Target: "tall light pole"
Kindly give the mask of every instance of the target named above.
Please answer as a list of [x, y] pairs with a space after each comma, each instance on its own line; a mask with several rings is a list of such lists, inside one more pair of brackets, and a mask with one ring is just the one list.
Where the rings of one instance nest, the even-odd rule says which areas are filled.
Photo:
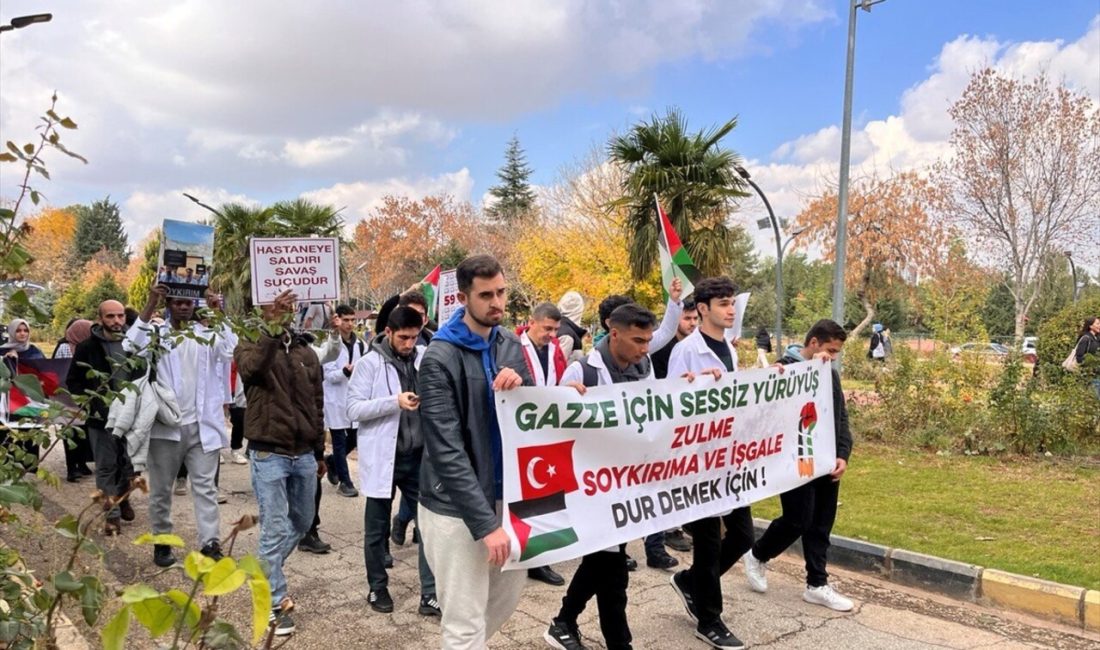
[[[843, 326], [845, 319], [845, 273], [847, 234], [847, 219], [851, 129], [854, 63], [856, 36], [856, 11], [858, 7], [868, 12], [872, 6], [886, 0], [850, 0], [850, 5], [845, 84], [842, 123], [841, 155], [839, 176], [837, 232], [834, 274], [832, 319]], [[840, 372], [840, 361], [839, 356], [836, 362], [836, 370]]]
[[734, 169], [754, 190], [762, 200], [768, 212], [769, 220], [761, 220], [762, 228], [768, 227], [764, 222], [769, 221], [774, 232], [777, 258], [776, 265], [776, 319], [775, 324], [776, 350], [782, 350], [782, 320], [784, 301], [782, 263], [786, 247], [795, 237], [803, 232], [805, 228], [797, 229], [784, 243], [782, 240], [779, 222], [768, 199], [761, 189], [752, 179], [748, 171], [740, 165], [735, 165]]
[[347, 275], [345, 289], [346, 301], [351, 305], [352, 297], [352, 280], [354, 276], [360, 272], [367, 266], [369, 262], [364, 262], [359, 265]]
[[1067, 258], [1071, 267], [1072, 279], [1073, 286], [1072, 287], [1072, 300], [1075, 304], [1078, 299], [1078, 284], [1076, 268], [1072, 256], [1072, 251], [1067, 250], [1063, 252]]
[[0, 33], [26, 27], [35, 24], [49, 22], [52, 18], [52, 14], [44, 13], [17, 17], [12, 19], [8, 25], [0, 25]]

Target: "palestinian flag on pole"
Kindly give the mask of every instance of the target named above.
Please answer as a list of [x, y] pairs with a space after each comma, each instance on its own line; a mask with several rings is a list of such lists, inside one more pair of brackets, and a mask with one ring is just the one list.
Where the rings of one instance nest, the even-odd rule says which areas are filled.
[[654, 196], [657, 212], [659, 217], [660, 233], [658, 240], [662, 280], [666, 301], [669, 294], [672, 281], [675, 277], [680, 278], [682, 285], [682, 296], [688, 296], [693, 292], [694, 286], [690, 278], [698, 274], [693, 261], [681, 242], [667, 215], [660, 206], [659, 200], [655, 192]]
[[550, 551], [565, 547], [579, 541], [566, 505], [566, 494], [578, 489], [572, 458], [573, 440], [556, 443], [526, 447], [517, 450], [517, 459], [519, 467], [520, 489], [522, 500], [508, 503], [509, 522], [520, 546], [520, 561], [524, 561]]
[[428, 307], [428, 320], [435, 320], [437, 312], [438, 289], [441, 271], [441, 265], [437, 265], [430, 273], [423, 278], [420, 284], [420, 289], [426, 299]]

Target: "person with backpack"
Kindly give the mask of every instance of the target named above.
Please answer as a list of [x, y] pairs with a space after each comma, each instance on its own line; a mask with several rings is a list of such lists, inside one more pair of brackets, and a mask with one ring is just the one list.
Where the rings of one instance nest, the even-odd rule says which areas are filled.
[[[832, 394], [836, 441], [836, 462], [832, 472], [802, 485], [781, 495], [782, 515], [773, 521], [744, 557], [744, 570], [751, 589], [759, 593], [767, 591], [766, 565], [801, 537], [807, 575], [803, 601], [843, 612], [851, 611], [853, 602], [835, 591], [828, 583], [826, 563], [831, 531], [836, 518], [840, 481], [846, 470], [852, 447], [852, 440], [840, 375], [832, 368]], [[812, 360], [827, 363], [839, 354], [847, 338], [845, 330], [833, 320], [822, 319], [812, 326], [802, 347], [791, 346], [778, 363], [784, 365]]]
[[336, 307], [334, 321], [336, 333], [341, 343], [339, 355], [336, 359], [324, 364], [324, 388], [325, 402], [324, 407], [325, 423], [330, 432], [333, 452], [326, 457], [329, 482], [338, 486], [338, 494], [345, 497], [357, 497], [358, 493], [350, 477], [346, 457], [348, 453], [356, 447], [356, 434], [347, 413], [347, 399], [349, 383], [355, 363], [366, 353], [366, 344], [355, 333], [355, 310], [348, 305], [342, 304]]
[[870, 340], [867, 354], [868, 358], [885, 364], [887, 354], [886, 343], [886, 338], [883, 333], [885, 327], [880, 323], [874, 323], [872, 327], [873, 332]]
[[[608, 650], [620, 650], [631, 648], [632, 636], [628, 625], [626, 612], [629, 577], [624, 543], [615, 547], [584, 555], [570, 582], [560, 608], [544, 635], [544, 640], [552, 647], [561, 650], [578, 650], [583, 648], [577, 621], [589, 601], [596, 597], [601, 630]], [[631, 301], [617, 307], [607, 317], [608, 333], [583, 360], [572, 363], [565, 371], [560, 385], [573, 387], [583, 395], [588, 387], [653, 379], [653, 368], [648, 354], [657, 321], [652, 312]]]
[[[1084, 363], [1087, 355], [1100, 356], [1100, 317], [1087, 317], [1078, 335], [1077, 343], [1071, 356], [1073, 363], [1069, 365], [1075, 369]], [[1100, 367], [1098, 367], [1095, 376], [1091, 379], [1090, 383], [1098, 399], [1100, 399]]]

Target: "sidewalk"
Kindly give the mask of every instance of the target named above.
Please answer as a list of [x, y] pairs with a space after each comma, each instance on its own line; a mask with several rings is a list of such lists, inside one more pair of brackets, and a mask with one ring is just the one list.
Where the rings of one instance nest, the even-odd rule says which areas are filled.
[[[858, 601], [855, 611], [843, 614], [802, 602], [802, 567], [787, 558], [778, 559], [769, 573], [769, 591], [765, 596], [749, 591], [739, 562], [724, 580], [725, 619], [732, 631], [752, 648], [865, 648], [898, 649], [937, 648], [1094, 648], [1100, 646], [1100, 636], [1024, 617], [951, 600], [844, 571], [834, 571], [833, 586]], [[438, 647], [438, 620], [417, 615], [416, 545], [392, 548], [395, 559], [390, 588], [397, 610], [388, 616], [369, 610], [361, 543], [363, 498], [343, 498], [324, 480], [321, 537], [333, 545], [333, 552], [322, 556], [296, 552], [286, 564], [291, 594], [297, 605], [294, 615], [298, 630], [286, 647], [307, 649], [356, 648], [419, 649]], [[693, 636], [693, 627], [668, 584], [669, 573], [645, 567], [641, 542], [633, 542], [627, 549], [643, 566], [631, 576], [629, 614], [636, 649], [688, 649], [708, 647]], [[162, 588], [181, 585], [182, 573], [154, 577], [150, 548], [133, 546], [130, 541], [147, 528], [147, 500], [139, 495], [134, 502], [139, 519], [124, 528], [124, 536], [107, 542], [106, 579], [120, 585], [145, 581]], [[494, 648], [546, 648], [541, 637], [565, 590], [530, 581], [516, 613], [490, 645]], [[230, 499], [222, 508], [223, 525], [257, 509], [251, 496], [248, 467], [223, 463], [221, 482]], [[53, 564], [59, 561], [61, 538], [33, 532], [28, 535], [11, 535], [7, 542], [23, 551], [31, 563]], [[63, 483], [59, 491], [47, 490], [45, 512], [53, 520], [63, 511], [75, 511], [94, 488], [89, 481], [76, 485]], [[189, 545], [195, 544], [191, 497], [175, 497], [174, 518], [177, 531]], [[248, 592], [220, 600], [220, 611], [247, 634]], [[579, 621], [585, 644], [594, 648], [602, 648], [594, 601]], [[243, 533], [233, 555], [255, 551], [259, 531], [255, 529]], [[154, 647], [138, 633], [126, 647]], [[555, 566], [568, 580], [578, 561]], [[46, 462], [55, 472], [62, 467], [61, 455]], [[686, 565], [691, 554], [674, 554]], [[99, 647], [98, 638], [88, 637], [90, 647]], [[91, 634], [81, 621], [75, 623], [81, 632]], [[70, 618], [79, 621], [79, 612], [70, 612]]]

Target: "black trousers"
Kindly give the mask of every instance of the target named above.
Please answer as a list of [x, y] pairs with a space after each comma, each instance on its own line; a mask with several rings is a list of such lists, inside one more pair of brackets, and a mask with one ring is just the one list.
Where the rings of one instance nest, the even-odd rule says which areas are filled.
[[312, 525], [309, 531], [309, 534], [316, 535], [318, 534], [318, 530], [321, 520], [319, 515], [322, 491], [322, 484], [321, 479], [319, 476], [317, 479], [315, 494], [315, 514]]
[[243, 448], [246, 408], [241, 407], [231, 406], [229, 410], [231, 425], [231, 441], [230, 448], [234, 451], [239, 450]]
[[[693, 548], [693, 563], [686, 573], [687, 582], [694, 598], [700, 626], [709, 624], [719, 619], [723, 608], [722, 601], [721, 578], [741, 556], [753, 547], [754, 531], [750, 507], [743, 507], [721, 517], [711, 517], [694, 522], [686, 526], [692, 534]], [[723, 523], [726, 528], [724, 537], [720, 529]]]
[[613, 650], [630, 647], [632, 636], [628, 626], [626, 613], [627, 601], [628, 573], [626, 562], [625, 545], [620, 545], [618, 552], [602, 551], [585, 555], [573, 576], [568, 587], [556, 620], [574, 624], [592, 597], [596, 597], [601, 630], [608, 650]]
[[774, 520], [753, 547], [752, 552], [757, 559], [766, 562], [776, 558], [801, 536], [807, 576], [807, 586], [818, 587], [827, 585], [828, 575], [826, 568], [830, 534], [835, 521], [840, 483], [826, 475], [781, 495], [782, 515]]
[[[391, 529], [390, 518], [393, 504], [394, 488], [400, 488], [404, 500], [412, 501], [414, 514], [419, 497], [419, 482], [422, 454], [422, 450], [418, 449], [414, 452], [407, 454], [396, 454], [392, 478], [393, 486], [388, 499], [367, 497], [364, 509], [364, 561], [370, 589], [374, 591], [388, 587], [388, 575], [384, 565], [384, 555], [389, 552], [388, 541]], [[421, 581], [421, 596], [435, 595], [435, 583], [425, 558], [422, 544], [419, 549], [418, 568]]]

